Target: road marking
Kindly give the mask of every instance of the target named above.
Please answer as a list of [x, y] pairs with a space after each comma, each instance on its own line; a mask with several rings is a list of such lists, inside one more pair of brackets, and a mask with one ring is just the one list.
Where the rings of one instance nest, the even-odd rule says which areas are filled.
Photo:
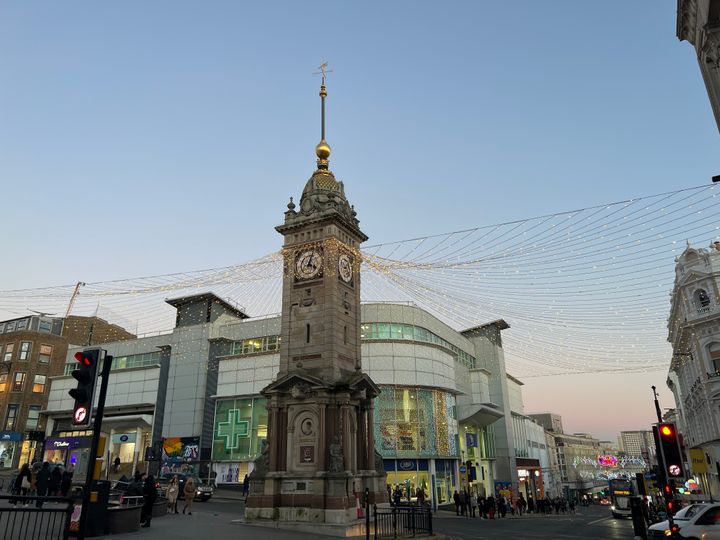
[[604, 517], [587, 523], [587, 525], [591, 525], [605, 521], [612, 519], [609, 517]]

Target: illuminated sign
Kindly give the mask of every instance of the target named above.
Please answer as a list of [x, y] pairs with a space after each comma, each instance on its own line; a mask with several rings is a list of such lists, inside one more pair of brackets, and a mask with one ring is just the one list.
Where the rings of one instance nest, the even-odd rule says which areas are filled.
[[618, 459], [616, 456], [609, 454], [599, 455], [597, 459], [599, 465], [605, 467], [618, 467]]

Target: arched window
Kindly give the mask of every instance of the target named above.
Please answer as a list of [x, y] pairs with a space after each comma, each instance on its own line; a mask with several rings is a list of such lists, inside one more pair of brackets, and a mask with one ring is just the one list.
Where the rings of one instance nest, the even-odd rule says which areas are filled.
[[697, 289], [694, 293], [694, 298], [696, 307], [706, 307], [710, 305], [710, 299], [707, 293], [704, 289]]
[[715, 342], [710, 344], [708, 348], [709, 355], [711, 364], [713, 368], [715, 373], [720, 373], [720, 343]]

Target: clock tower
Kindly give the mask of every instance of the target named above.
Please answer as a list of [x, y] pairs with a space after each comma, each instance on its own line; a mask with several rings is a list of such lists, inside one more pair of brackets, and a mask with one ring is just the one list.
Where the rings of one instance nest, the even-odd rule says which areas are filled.
[[277, 378], [261, 392], [268, 398], [268, 431], [267, 444], [250, 477], [250, 491], [246, 506], [246, 519], [258, 521], [273, 520], [294, 528], [305, 522], [313, 524], [313, 531], [338, 535], [363, 526], [357, 519], [357, 500], [367, 493], [371, 503], [386, 501], [385, 478], [381, 459], [374, 446], [373, 399], [380, 390], [362, 370], [360, 324], [360, 245], [368, 238], [360, 229], [356, 213], [345, 196], [344, 186], [329, 169], [330, 148], [325, 139], [325, 68], [323, 64], [321, 89], [321, 141], [316, 147], [317, 168], [305, 185], [298, 206], [291, 199], [284, 214], [284, 223], [275, 228], [283, 237], [283, 279], [280, 366]]

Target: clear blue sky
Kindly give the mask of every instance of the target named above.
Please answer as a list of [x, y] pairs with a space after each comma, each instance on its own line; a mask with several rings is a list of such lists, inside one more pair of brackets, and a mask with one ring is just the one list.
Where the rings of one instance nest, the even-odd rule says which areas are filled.
[[184, 1], [46, 2], [5, 0], [0, 6], [0, 167], [3, 239], [0, 290], [157, 274], [234, 264], [277, 250], [281, 239], [272, 228], [280, 222], [289, 195], [297, 196], [314, 168], [313, 149], [319, 138], [318, 78], [311, 75], [322, 59], [329, 59], [328, 140], [332, 147], [331, 166], [355, 206], [372, 244], [560, 211], [701, 184], [720, 171], [719, 137], [692, 47], [675, 39], [675, 0], [589, 3], [573, 1], [459, 2], [188, 2]]

